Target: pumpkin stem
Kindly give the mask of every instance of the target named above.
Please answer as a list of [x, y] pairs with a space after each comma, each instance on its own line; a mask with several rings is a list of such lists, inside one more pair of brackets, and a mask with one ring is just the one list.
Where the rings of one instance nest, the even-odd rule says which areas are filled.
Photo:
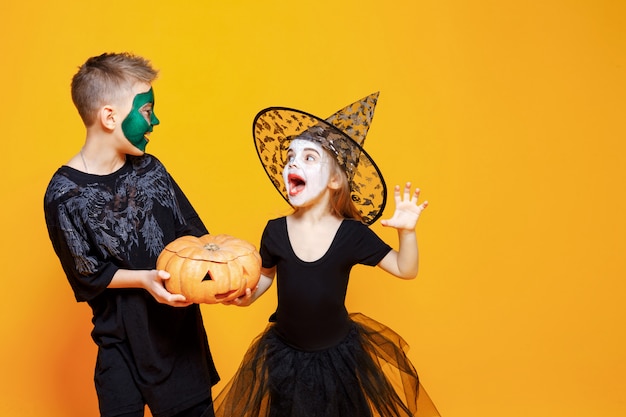
[[209, 243], [204, 246], [204, 249], [211, 251], [218, 251], [220, 248], [217, 244], [213, 243]]

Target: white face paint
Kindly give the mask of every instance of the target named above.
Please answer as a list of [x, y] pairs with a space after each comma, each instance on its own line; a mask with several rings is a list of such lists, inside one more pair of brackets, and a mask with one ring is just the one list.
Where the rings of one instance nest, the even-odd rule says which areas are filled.
[[283, 178], [290, 203], [295, 207], [302, 207], [314, 201], [328, 188], [330, 177], [331, 162], [325, 150], [318, 144], [311, 141], [300, 139], [296, 139], [291, 142], [288, 152], [286, 164], [283, 171]]

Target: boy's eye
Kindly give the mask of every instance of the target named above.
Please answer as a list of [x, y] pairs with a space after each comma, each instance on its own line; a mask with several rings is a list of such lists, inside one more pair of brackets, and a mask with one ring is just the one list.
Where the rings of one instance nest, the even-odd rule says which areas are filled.
[[152, 115], [153, 111], [151, 103], [147, 103], [146, 105], [142, 106], [139, 110], [140, 113], [144, 115], [149, 117]]

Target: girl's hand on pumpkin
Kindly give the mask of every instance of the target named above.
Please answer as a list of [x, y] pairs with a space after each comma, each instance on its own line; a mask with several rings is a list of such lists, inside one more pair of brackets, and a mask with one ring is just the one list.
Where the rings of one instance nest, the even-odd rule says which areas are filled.
[[191, 305], [182, 294], [173, 294], [167, 291], [164, 285], [164, 281], [170, 278], [170, 274], [163, 270], [151, 270], [146, 290], [160, 303], [165, 304], [175, 307], [185, 307]]
[[256, 291], [258, 287], [253, 290], [249, 289], [251, 288], [246, 288], [245, 294], [231, 301], [227, 301], [221, 303], [226, 305], [247, 306], [248, 306], [252, 303], [253, 299], [252, 297], [254, 292]]
[[410, 191], [411, 187], [411, 182], [406, 182], [403, 195], [401, 195], [400, 186], [396, 185], [394, 190], [395, 204], [395, 210], [392, 218], [381, 221], [381, 225], [395, 228], [399, 230], [407, 230], [411, 231], [415, 229], [418, 220], [422, 211], [429, 205], [427, 201], [417, 205], [420, 191], [417, 187], [412, 195]]
[[257, 285], [254, 289], [247, 288], [247, 281], [245, 285], [246, 289], [245, 294], [232, 301], [222, 303], [226, 305], [247, 306], [251, 305], [257, 298], [264, 294], [271, 285], [276, 271], [276, 266], [271, 268], [261, 268], [261, 275]]

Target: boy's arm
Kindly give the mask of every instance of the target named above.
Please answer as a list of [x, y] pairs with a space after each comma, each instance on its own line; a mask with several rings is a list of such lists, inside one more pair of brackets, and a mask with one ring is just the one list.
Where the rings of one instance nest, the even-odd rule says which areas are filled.
[[185, 220], [184, 224], [178, 226], [175, 235], [178, 237], [186, 235], [201, 236], [209, 233], [205, 225], [187, 197], [171, 175], [170, 178], [179, 207]]
[[182, 294], [173, 294], [167, 291], [164, 285], [164, 281], [170, 278], [170, 274], [162, 270], [137, 270], [119, 269], [114, 275], [107, 288], [142, 288], [146, 290], [160, 303], [166, 304], [175, 307], [185, 307], [191, 305]]

